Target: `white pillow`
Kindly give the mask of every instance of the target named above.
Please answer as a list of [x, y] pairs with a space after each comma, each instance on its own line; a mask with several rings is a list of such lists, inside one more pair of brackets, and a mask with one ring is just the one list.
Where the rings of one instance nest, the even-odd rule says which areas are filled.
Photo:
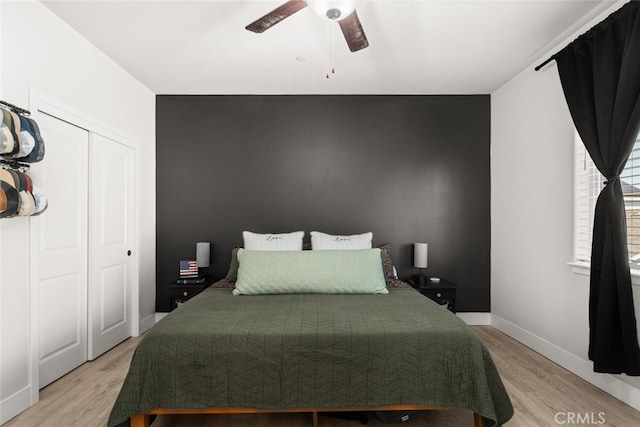
[[269, 251], [295, 251], [302, 250], [303, 244], [304, 231], [276, 234], [260, 234], [247, 231], [243, 231], [244, 248], [248, 250]]
[[311, 244], [313, 250], [347, 250], [370, 249], [372, 248], [372, 232], [354, 235], [332, 235], [315, 231], [311, 231]]

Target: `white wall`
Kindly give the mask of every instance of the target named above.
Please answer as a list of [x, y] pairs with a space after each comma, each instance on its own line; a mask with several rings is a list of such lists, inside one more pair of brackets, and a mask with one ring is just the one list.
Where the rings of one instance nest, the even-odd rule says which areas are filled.
[[[530, 66], [492, 94], [491, 186], [492, 190], [492, 252], [491, 261], [492, 321], [494, 325], [560, 364], [636, 408], [640, 409], [640, 382], [637, 378], [592, 373], [592, 363], [588, 361], [588, 308], [589, 280], [587, 276], [574, 273], [567, 263], [572, 261], [573, 241], [573, 148], [574, 128], [562, 90], [556, 67], [554, 62], [537, 73]], [[640, 318], [640, 287], [633, 286], [637, 317]]]
[[[98, 124], [119, 132], [138, 142], [138, 178], [141, 185], [138, 208], [139, 252], [140, 322], [142, 331], [153, 324], [155, 308], [155, 95], [78, 34], [40, 3], [30, 2], [0, 2], [0, 98], [17, 105], [29, 108], [30, 91], [34, 89], [59, 103], [95, 120]], [[30, 364], [31, 358], [30, 334], [29, 219], [25, 218], [0, 219], [0, 340], [2, 344], [0, 360], [0, 422], [4, 422], [21, 410], [37, 388], [37, 379], [31, 378]]]

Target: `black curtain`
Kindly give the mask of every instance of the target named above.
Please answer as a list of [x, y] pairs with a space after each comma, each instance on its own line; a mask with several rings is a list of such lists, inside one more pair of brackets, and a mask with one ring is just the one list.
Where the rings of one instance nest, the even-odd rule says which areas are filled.
[[563, 89], [575, 126], [597, 168], [606, 177], [605, 186], [598, 198], [595, 210], [591, 263], [589, 316], [590, 328], [589, 358], [594, 362], [594, 371], [606, 373], [623, 373], [636, 376], [640, 375], [640, 353], [634, 309], [627, 244], [625, 208], [620, 177], [640, 129], [640, 22], [639, 3], [632, 0], [551, 58], [556, 60]]

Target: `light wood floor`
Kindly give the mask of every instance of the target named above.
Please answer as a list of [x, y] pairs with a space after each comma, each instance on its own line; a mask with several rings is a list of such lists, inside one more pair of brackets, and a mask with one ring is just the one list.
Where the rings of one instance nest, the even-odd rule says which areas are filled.
[[[492, 327], [482, 326], [474, 329], [490, 351], [513, 403], [515, 414], [508, 426], [529, 426], [533, 427], [590, 425], [631, 427], [640, 426], [640, 413], [574, 375]], [[105, 426], [110, 411], [127, 371], [130, 360], [140, 338], [131, 338], [94, 361], [86, 363], [69, 374], [41, 390], [40, 402], [7, 423], [5, 427]], [[247, 415], [169, 416], [157, 418], [152, 427], [198, 427], [202, 426], [239, 427], [285, 427], [310, 426], [311, 416], [307, 414], [251, 414]], [[452, 427], [473, 425], [472, 414], [464, 409], [414, 413], [408, 422], [392, 424], [408, 427]], [[349, 421], [320, 416], [320, 427], [355, 427], [362, 425], [357, 421]], [[578, 414], [585, 423], [568, 422], [566, 413]], [[378, 426], [387, 425], [371, 420], [368, 425]]]

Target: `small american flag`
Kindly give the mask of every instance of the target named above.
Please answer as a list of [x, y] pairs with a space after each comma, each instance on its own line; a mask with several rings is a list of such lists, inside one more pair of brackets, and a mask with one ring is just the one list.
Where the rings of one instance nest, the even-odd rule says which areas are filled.
[[198, 272], [197, 261], [193, 260], [182, 260], [179, 262], [180, 268], [180, 277], [198, 277]]

